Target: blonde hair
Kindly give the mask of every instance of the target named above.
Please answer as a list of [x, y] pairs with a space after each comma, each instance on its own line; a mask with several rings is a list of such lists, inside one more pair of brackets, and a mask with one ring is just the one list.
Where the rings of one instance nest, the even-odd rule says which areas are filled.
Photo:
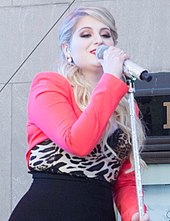
[[[112, 37], [116, 45], [118, 36], [114, 18], [108, 10], [102, 7], [82, 7], [76, 9], [69, 14], [65, 19], [60, 29], [59, 36], [59, 44], [61, 48], [64, 43], [70, 46], [70, 43], [75, 26], [81, 17], [86, 16], [90, 16], [95, 18], [106, 25], [110, 28]], [[68, 63], [62, 50], [62, 59], [63, 61], [58, 70], [63, 76], [65, 76], [73, 87], [76, 102], [81, 110], [84, 111], [88, 104], [89, 103], [92, 90], [91, 86], [84, 77], [79, 67], [78, 67], [73, 63]], [[116, 120], [117, 125], [128, 135], [129, 141], [131, 141], [132, 133], [131, 135], [130, 116], [128, 104], [128, 94], [126, 94], [121, 100], [115, 111], [114, 116]], [[142, 147], [145, 139], [145, 135], [143, 127], [141, 120], [137, 117], [137, 123], [138, 139], [140, 148]], [[104, 145], [108, 146], [107, 139], [111, 133], [111, 126], [113, 122], [113, 117], [111, 117], [109, 121], [106, 129], [100, 141]]]

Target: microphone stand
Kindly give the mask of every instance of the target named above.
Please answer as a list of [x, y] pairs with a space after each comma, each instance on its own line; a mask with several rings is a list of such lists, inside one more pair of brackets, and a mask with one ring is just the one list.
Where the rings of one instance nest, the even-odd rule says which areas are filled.
[[134, 82], [136, 79], [137, 78], [132, 78], [127, 80], [127, 84], [129, 85], [129, 97], [128, 102], [129, 100], [130, 116], [131, 121], [132, 137], [132, 146], [134, 161], [135, 177], [136, 183], [136, 187], [138, 203], [138, 208], [139, 216], [140, 220], [141, 220], [144, 214], [144, 208], [143, 195], [141, 178], [140, 163], [139, 150], [139, 146], [137, 138], [136, 119], [135, 103], [134, 99], [134, 95], [135, 89]]

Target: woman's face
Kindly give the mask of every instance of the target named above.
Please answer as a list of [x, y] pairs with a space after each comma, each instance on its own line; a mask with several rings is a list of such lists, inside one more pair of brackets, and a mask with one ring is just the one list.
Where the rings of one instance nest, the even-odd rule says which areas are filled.
[[102, 23], [96, 19], [90, 16], [85, 16], [80, 19], [75, 28], [74, 32], [72, 36], [70, 47], [71, 53], [71, 55], [75, 64], [81, 68], [83, 73], [95, 70], [100, 68], [101, 70], [101, 65], [96, 57], [96, 49], [99, 45], [104, 44], [108, 46], [113, 46], [114, 42], [109, 27]]

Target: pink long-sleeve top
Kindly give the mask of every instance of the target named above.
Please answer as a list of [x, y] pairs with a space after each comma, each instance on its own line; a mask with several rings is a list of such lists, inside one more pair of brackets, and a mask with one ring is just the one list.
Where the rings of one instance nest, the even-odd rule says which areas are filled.
[[84, 156], [90, 153], [96, 145], [101, 137], [111, 115], [115, 110], [121, 98], [124, 96], [128, 89], [127, 85], [117, 78], [109, 74], [104, 74], [96, 87], [93, 91], [90, 102], [85, 111], [83, 113], [77, 105], [74, 97], [73, 88], [64, 77], [56, 73], [39, 73], [34, 79], [32, 83], [28, 100], [28, 118], [27, 131], [29, 148], [27, 154], [27, 160], [29, 160], [30, 151], [35, 145], [48, 138], [55, 142], [59, 146], [70, 153], [80, 156]]
[[[29, 147], [26, 156], [27, 162], [29, 162], [30, 152], [34, 146], [47, 139], [51, 140], [66, 151], [77, 156], [86, 156], [94, 149], [101, 137], [106, 127], [108, 121], [111, 115], [115, 110], [122, 97], [127, 93], [128, 89], [127, 85], [122, 81], [112, 75], [105, 73], [101, 78], [94, 90], [93, 90], [90, 102], [86, 109], [82, 112], [79, 108], [75, 100], [72, 86], [69, 83], [65, 78], [57, 73], [51, 72], [47, 73], [40, 73], [35, 76], [31, 86], [28, 101], [28, 121], [27, 125], [28, 143]], [[114, 186], [114, 196], [116, 204], [122, 216], [122, 221], [130, 221], [131, 217], [137, 210], [136, 190], [134, 172], [125, 174], [124, 170], [130, 166], [130, 162], [126, 160], [121, 169], [117, 180]]]

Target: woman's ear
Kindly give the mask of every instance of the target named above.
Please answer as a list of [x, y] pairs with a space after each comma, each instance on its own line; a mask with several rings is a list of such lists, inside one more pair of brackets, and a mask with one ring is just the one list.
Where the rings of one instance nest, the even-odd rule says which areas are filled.
[[62, 45], [62, 49], [65, 56], [65, 58], [69, 64], [73, 64], [73, 59], [71, 55], [71, 51], [68, 45], [64, 43]]
[[62, 49], [65, 56], [67, 58], [71, 56], [71, 52], [69, 47], [68, 44], [63, 43], [62, 45]]

